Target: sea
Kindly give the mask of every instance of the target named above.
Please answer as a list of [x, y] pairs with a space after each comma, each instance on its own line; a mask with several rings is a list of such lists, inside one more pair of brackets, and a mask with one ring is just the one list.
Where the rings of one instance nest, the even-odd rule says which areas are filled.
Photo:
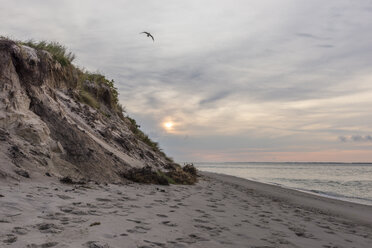
[[203, 171], [219, 173], [238, 177], [269, 184], [306, 192], [340, 200], [353, 202], [366, 205], [372, 205], [372, 163], [309, 163], [287, 162], [231, 162], [215, 163], [197, 162], [193, 164], [200, 170]]

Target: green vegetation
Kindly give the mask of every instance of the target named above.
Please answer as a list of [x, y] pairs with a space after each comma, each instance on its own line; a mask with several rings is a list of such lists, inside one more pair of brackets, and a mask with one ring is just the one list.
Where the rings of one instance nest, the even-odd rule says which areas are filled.
[[[14, 40], [14, 42], [20, 45], [28, 46], [37, 50], [44, 50], [48, 52], [52, 55], [53, 59], [59, 62], [62, 66], [66, 66], [71, 64], [76, 57], [75, 56], [72, 52], [68, 52], [66, 47], [63, 45], [57, 42], [40, 41], [28, 40], [26, 41]], [[9, 38], [10, 37], [2, 36], [0, 34], [0, 39], [4, 39], [6, 40], [13, 41], [13, 39]]]
[[142, 168], [133, 168], [125, 172], [120, 174], [122, 177], [134, 182], [148, 184], [150, 184], [169, 185], [169, 183], [167, 179], [162, 175], [158, 172], [153, 171], [152, 167], [148, 166], [146, 166]]
[[170, 184], [182, 184], [187, 185], [194, 184], [197, 180], [197, 174], [193, 175], [186, 171], [182, 168], [176, 166], [166, 172], [160, 171], [161, 170], [154, 171], [152, 167], [146, 166], [142, 168], [132, 168], [129, 170], [120, 174], [120, 176], [132, 181], [140, 183], [151, 184], [169, 185]]
[[159, 177], [163, 177], [166, 181], [167, 179], [168, 184], [176, 184], [175, 180], [163, 172], [159, 170], [158, 169], [157, 173]]
[[[109, 80], [103, 75], [99, 73], [94, 73], [78, 68], [71, 64], [75, 58], [75, 55], [71, 52], [67, 51], [67, 48], [63, 45], [57, 42], [38, 41], [30, 40], [27, 41], [16, 41], [17, 44], [31, 47], [37, 50], [44, 50], [50, 53], [55, 61], [59, 62], [63, 66], [71, 65], [76, 71], [78, 84], [77, 85], [79, 92], [79, 100], [89, 105], [94, 108], [99, 109], [102, 98], [104, 87], [100, 86], [106, 86], [109, 88], [111, 97], [110, 96], [110, 100], [109, 107], [113, 110], [118, 114], [120, 118], [124, 119], [123, 113], [124, 109], [119, 103], [118, 93], [117, 89], [114, 85], [114, 80]], [[98, 90], [97, 92], [90, 92], [84, 88], [84, 83], [88, 81], [96, 85]], [[9, 38], [1, 36], [1, 38], [10, 40]], [[106, 117], [109, 114], [105, 113]]]
[[[165, 173], [165, 175], [173, 180], [174, 184], [194, 184], [196, 181], [197, 183], [197, 176], [195, 167], [194, 166], [195, 172], [195, 174], [190, 173], [189, 168], [187, 169], [175, 166], [174, 168]], [[188, 166], [192, 166], [193, 168], [193, 164]]]
[[95, 97], [94, 97], [88, 92], [83, 89], [80, 89], [79, 92], [80, 101], [87, 104], [92, 107], [96, 109], [99, 109], [100, 105], [98, 101], [97, 101]]
[[[94, 83], [98, 86], [102, 85], [107, 86], [110, 90], [112, 97], [110, 105], [114, 108], [119, 112], [123, 112], [123, 108], [119, 103], [118, 95], [119, 96], [117, 89], [114, 85], [114, 80], [109, 80], [103, 75], [99, 73], [92, 73], [88, 71], [80, 69], [77, 70], [79, 70], [78, 75], [78, 86], [81, 90], [84, 86], [84, 82], [88, 81], [92, 83]], [[98, 95], [102, 94], [102, 92], [97, 92], [97, 96]]]
[[189, 164], [185, 164], [183, 168], [182, 167], [183, 171], [184, 171], [194, 176], [197, 176], [197, 170], [194, 166], [193, 163], [187, 163]]
[[32, 40], [29, 40], [25, 42], [19, 41], [16, 43], [23, 45], [31, 47], [38, 50], [43, 50], [47, 51], [52, 55], [55, 60], [59, 62], [62, 66], [66, 66], [71, 64], [71, 62], [75, 59], [75, 55], [71, 52], [67, 52], [67, 48], [59, 43], [57, 42], [53, 42], [41, 41], [37, 42]]

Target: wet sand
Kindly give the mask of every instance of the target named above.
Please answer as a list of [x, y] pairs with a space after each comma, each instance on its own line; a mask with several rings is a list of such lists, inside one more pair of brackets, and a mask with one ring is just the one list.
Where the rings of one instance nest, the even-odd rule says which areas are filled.
[[88, 247], [92, 248], [107, 247], [251, 247], [259, 248], [282, 247], [364, 247], [372, 247], [372, 207], [329, 199], [313, 195], [224, 175], [202, 172], [203, 176], [197, 184], [192, 186], [184, 186], [176, 185], [166, 186], [131, 184], [127, 185], [98, 185], [94, 184], [82, 185], [65, 185], [52, 178], [42, 176], [36, 180], [26, 179], [18, 183], [0, 181], [0, 247]]

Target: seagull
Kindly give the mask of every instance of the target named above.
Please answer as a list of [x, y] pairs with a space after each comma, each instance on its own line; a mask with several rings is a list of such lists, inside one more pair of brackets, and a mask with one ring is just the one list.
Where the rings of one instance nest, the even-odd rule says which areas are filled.
[[145, 32], [140, 33], [140, 34], [144, 33], [148, 36], [146, 37], [151, 37], [154, 43], [154, 38], [150, 33], [143, 31]]

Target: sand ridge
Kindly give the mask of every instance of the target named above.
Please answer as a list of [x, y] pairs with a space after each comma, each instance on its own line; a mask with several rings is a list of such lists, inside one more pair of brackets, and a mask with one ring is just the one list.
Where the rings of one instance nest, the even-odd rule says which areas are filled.
[[[175, 185], [165, 186], [132, 184], [124, 185], [98, 185], [94, 184], [82, 185], [64, 185], [52, 178], [36, 181], [25, 181], [15, 184], [0, 182], [0, 247], [87, 247], [91, 248], [108, 247], [253, 247], [257, 248], [284, 247], [372, 247], [372, 228], [340, 214], [333, 215], [316, 207], [305, 207], [280, 197], [273, 197], [259, 185], [232, 177], [207, 173], [196, 185], [190, 186]], [[270, 193], [275, 195], [277, 187], [273, 187]], [[304, 194], [302, 199], [306, 200], [309, 195]]]

